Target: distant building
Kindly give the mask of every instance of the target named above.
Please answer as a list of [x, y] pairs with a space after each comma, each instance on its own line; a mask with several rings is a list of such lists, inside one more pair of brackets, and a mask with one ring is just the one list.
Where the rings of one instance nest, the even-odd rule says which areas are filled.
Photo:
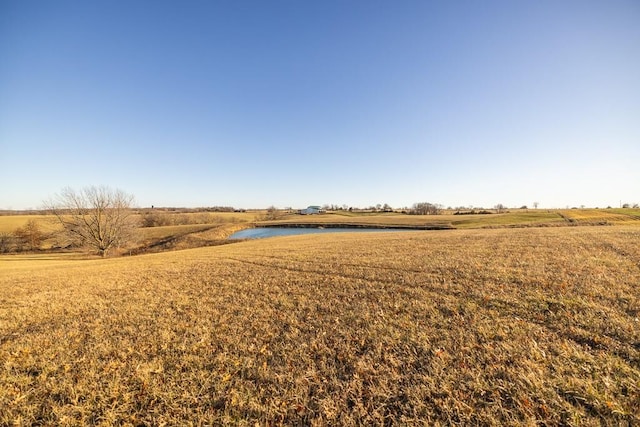
[[310, 215], [324, 213], [324, 209], [323, 211], [320, 206], [309, 206], [305, 209], [299, 210], [299, 214], [304, 215]]

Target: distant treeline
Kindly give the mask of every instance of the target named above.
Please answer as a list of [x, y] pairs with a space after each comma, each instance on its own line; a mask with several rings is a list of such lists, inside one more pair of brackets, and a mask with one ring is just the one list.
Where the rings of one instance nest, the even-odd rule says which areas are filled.
[[188, 212], [158, 211], [148, 211], [141, 214], [141, 227], [157, 227], [162, 226], [185, 225], [208, 224], [233, 223], [242, 221], [234, 216], [228, 217], [214, 214], [217, 212], [208, 212], [204, 211]]
[[16, 228], [13, 232], [0, 232], [0, 254], [15, 252], [34, 251], [40, 250], [43, 242], [52, 236], [52, 234], [44, 232], [37, 221], [30, 219], [24, 226]]
[[487, 210], [471, 210], [469, 211], [457, 211], [453, 214], [456, 215], [467, 215], [486, 214], [490, 214], [494, 213]]
[[156, 207], [152, 206], [151, 208], [146, 208], [138, 209], [142, 212], [147, 212], [151, 211], [155, 212], [178, 213], [189, 213], [212, 212], [244, 212], [244, 209], [237, 209], [233, 207], [227, 206], [218, 206], [208, 207], [190, 208], [168, 207]]
[[27, 215], [45, 215], [49, 212], [45, 210], [0, 210], [0, 216], [6, 216]]
[[[229, 212], [246, 212], [246, 209], [240, 209], [228, 206], [220, 206], [191, 208], [169, 207], [155, 207], [153, 206], [149, 208], [133, 208], [134, 211], [142, 214], [148, 212], [182, 213], [191, 213], [210, 212], [214, 213]], [[46, 209], [13, 210], [4, 209], [6, 210], [0, 210], [0, 216], [31, 215], [46, 215], [50, 213], [50, 211]]]

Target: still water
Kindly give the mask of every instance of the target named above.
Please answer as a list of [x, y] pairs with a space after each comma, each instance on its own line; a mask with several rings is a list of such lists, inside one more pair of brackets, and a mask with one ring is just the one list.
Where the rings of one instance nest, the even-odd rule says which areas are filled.
[[255, 239], [279, 236], [285, 236], [309, 234], [331, 233], [348, 232], [379, 232], [402, 231], [402, 229], [378, 228], [288, 228], [266, 227], [254, 228], [242, 230], [235, 233], [230, 236], [229, 239]]

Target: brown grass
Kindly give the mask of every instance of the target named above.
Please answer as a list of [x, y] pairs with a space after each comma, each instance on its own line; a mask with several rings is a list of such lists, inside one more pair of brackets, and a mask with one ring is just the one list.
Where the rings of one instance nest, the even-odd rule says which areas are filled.
[[[459, 215], [448, 213], [440, 215], [411, 215], [392, 213], [369, 213], [365, 214], [340, 212], [317, 215], [287, 215], [276, 221], [266, 221], [258, 222], [258, 225], [295, 224], [336, 224], [351, 225], [349, 224], [389, 227], [397, 226], [402, 227], [449, 227], [462, 229], [477, 228], [528, 227], [579, 225], [571, 222], [563, 212], [570, 211], [546, 210], [515, 210], [511, 212], [487, 214]], [[598, 215], [590, 214], [588, 218], [589, 224], [604, 220], [599, 215], [608, 215], [612, 214], [602, 210], [593, 210]], [[640, 216], [635, 218], [625, 216], [628, 220], [626, 224], [640, 225]]]
[[147, 228], [142, 228], [138, 230], [138, 241], [128, 248], [125, 248], [120, 252], [125, 254], [129, 253], [140, 254], [144, 253], [163, 252], [171, 250], [178, 250], [195, 248], [209, 246], [214, 246], [231, 243], [227, 238], [233, 233], [252, 226], [247, 223], [227, 223], [225, 224], [211, 224], [189, 225], [155, 227]]
[[319, 235], [278, 238], [138, 257], [83, 261], [0, 256], [0, 425], [73, 425], [77, 424], [190, 425], [416, 425], [637, 425], [640, 421], [640, 234], [637, 227], [576, 227], [567, 228]]
[[283, 216], [281, 219], [274, 221], [264, 221], [258, 222], [258, 225], [265, 224], [362, 224], [372, 225], [391, 226], [397, 225], [402, 226], [420, 226], [432, 224], [450, 225], [452, 218], [450, 215], [440, 215], [422, 216], [384, 213], [366, 214], [353, 214], [329, 213], [318, 215], [302, 215], [292, 214]]
[[584, 224], [632, 225], [640, 225], [640, 209], [572, 209], [559, 211], [568, 221], [573, 222], [579, 225]]
[[[122, 254], [155, 252], [217, 245], [226, 243], [227, 237], [234, 232], [250, 226], [249, 222], [255, 219], [255, 213], [246, 213], [223, 212], [219, 213], [195, 213], [161, 214], [163, 215], [179, 217], [191, 223], [183, 225], [174, 225], [154, 227], [140, 227], [134, 234], [134, 238], [124, 247], [112, 252], [112, 254]], [[5, 215], [0, 217], [0, 233], [14, 233], [18, 227], [24, 227], [30, 219], [36, 221], [45, 237], [41, 245], [40, 250], [51, 252], [51, 248], [58, 252], [57, 246], [59, 243], [55, 233], [61, 230], [61, 226], [53, 215]], [[82, 252], [82, 248], [76, 248], [75, 251]]]
[[18, 227], [23, 227], [31, 220], [36, 221], [45, 233], [58, 229], [54, 216], [48, 215], [0, 215], [0, 233], [13, 233]]

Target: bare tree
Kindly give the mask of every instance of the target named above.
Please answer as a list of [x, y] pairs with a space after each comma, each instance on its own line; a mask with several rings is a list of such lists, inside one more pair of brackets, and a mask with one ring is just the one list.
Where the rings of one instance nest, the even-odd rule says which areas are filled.
[[503, 204], [499, 203], [494, 206], [494, 210], [495, 209], [497, 213], [501, 213], [505, 211], [506, 209], [506, 208]]
[[70, 188], [66, 188], [51, 200], [44, 204], [54, 215], [62, 226], [64, 237], [74, 246], [93, 248], [102, 256], [106, 257], [108, 252], [114, 248], [120, 247], [132, 239], [137, 223], [132, 211], [133, 196], [120, 190], [113, 190], [107, 187], [91, 187], [76, 191]]
[[44, 239], [44, 234], [41, 230], [39, 224], [35, 220], [31, 219], [24, 226], [18, 228], [14, 231], [14, 235], [18, 242], [20, 247], [26, 246], [30, 251], [34, 251], [39, 249]]
[[426, 202], [421, 202], [419, 203], [415, 203], [410, 211], [411, 214], [416, 215], [437, 215], [441, 213], [441, 206], [439, 205]]
[[539, 202], [535, 201], [536, 202], [533, 202], [534, 209], [537, 209], [539, 205]]
[[13, 246], [14, 241], [14, 237], [9, 233], [5, 232], [1, 232], [3, 233], [0, 233], [0, 253], [7, 253], [11, 251], [14, 245]]
[[268, 220], [276, 220], [280, 217], [280, 213], [277, 207], [273, 206], [268, 207], [265, 215], [265, 219]]

